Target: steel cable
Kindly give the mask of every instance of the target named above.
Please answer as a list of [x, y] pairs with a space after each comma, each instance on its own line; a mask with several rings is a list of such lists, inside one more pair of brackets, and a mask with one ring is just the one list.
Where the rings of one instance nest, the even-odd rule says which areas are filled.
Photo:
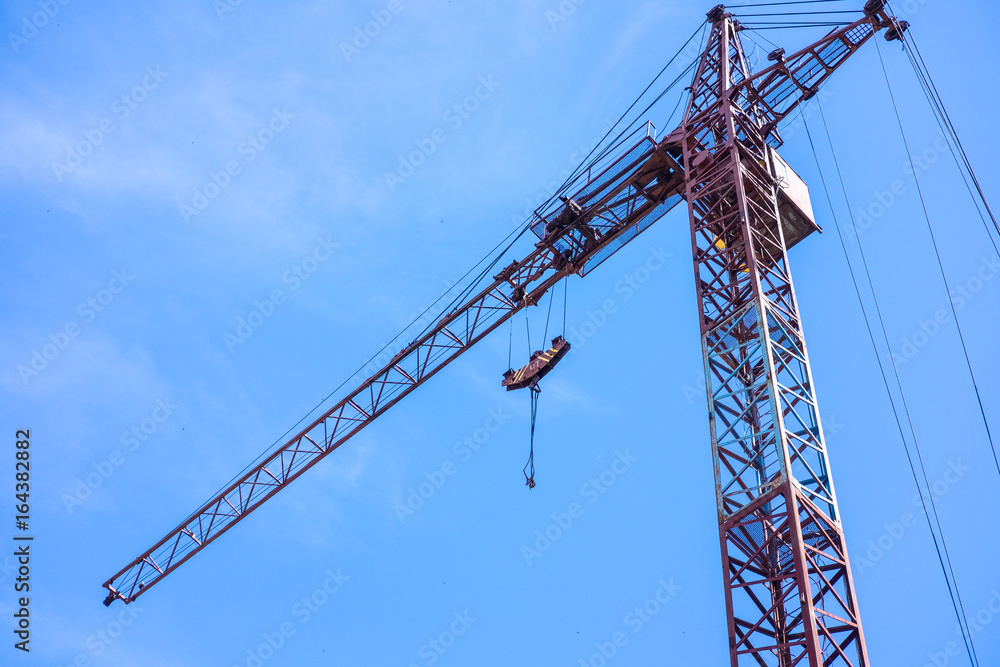
[[[987, 436], [998, 474], [1000, 474], [1000, 462], [987, 418], [966, 342], [964, 332], [957, 314], [957, 309], [950, 294], [947, 276], [931, 221], [922, 187], [919, 179], [914, 171], [913, 175], [930, 239], [933, 247], [939, 270], [959, 337], [968, 372], [973, 385], [981, 417]], [[877, 49], [888, 90], [893, 106], [905, 150], [912, 165], [913, 157], [901, 118], [887, 70], [879, 48]]]
[[[916, 463], [907, 443], [900, 416], [872, 327], [853, 266], [819, 158], [808, 122], [803, 116], [806, 132], [829, 204], [843, 252], [846, 260], [893, 413], [910, 470], [919, 495], [948, 592], [966, 644], [966, 649], [974, 667], [979, 663], [972, 658], [975, 654], [971, 634], [967, 635], [967, 622], [956, 579], [953, 586], [954, 570], [951, 562], [930, 484], [899, 374], [893, 359], [887, 330], [866, 258], [861, 246], [861, 253], [865, 275], [885, 344], [889, 351], [889, 364], [892, 368], [902, 407], [917, 457]], [[823, 121], [833, 156], [836, 171], [840, 179], [852, 224], [856, 229], [856, 224], [843, 178], [824, 116]], [[922, 475], [925, 487], [919, 482]], [[931, 521], [932, 512], [936, 521]], [[820, 108], [822, 117], [822, 102]]]

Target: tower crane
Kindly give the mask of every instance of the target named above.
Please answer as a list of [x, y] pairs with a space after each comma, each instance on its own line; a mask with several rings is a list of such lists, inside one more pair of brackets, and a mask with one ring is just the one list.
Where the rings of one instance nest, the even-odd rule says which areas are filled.
[[[779, 154], [779, 124], [811, 97], [845, 61], [882, 30], [887, 40], [902, 40], [908, 24], [891, 16], [883, 0], [869, 0], [856, 20], [791, 55], [779, 48], [768, 55], [769, 66], [754, 73], [749, 65], [740, 36], [743, 25], [721, 4], [708, 12], [708, 40], [697, 64], [681, 126], [659, 139], [648, 125], [619, 139], [574, 178], [565, 196], [540, 207], [525, 228], [538, 236], [532, 252], [498, 271], [486, 287], [453, 309], [319, 417], [249, 469], [104, 583], [107, 606], [117, 599], [130, 604], [518, 312], [538, 304], [545, 294], [569, 275], [586, 276], [683, 200], [688, 207], [714, 469], [731, 665], [867, 667], [868, 656], [787, 252], [819, 227], [813, 217], [806, 186]], [[519, 372], [508, 371], [503, 385], [516, 389], [566, 352], [560, 344]]]

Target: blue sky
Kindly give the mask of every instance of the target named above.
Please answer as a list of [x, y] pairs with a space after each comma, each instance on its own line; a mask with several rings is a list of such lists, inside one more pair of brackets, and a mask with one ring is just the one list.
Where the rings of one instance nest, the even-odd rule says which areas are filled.
[[[388, 3], [149, 2], [120, 4], [39, 1], [3, 3], [4, 45], [0, 59], [0, 170], [2, 174], [0, 372], [5, 459], [0, 490], [13, 496], [14, 432], [29, 427], [32, 435], [32, 652], [0, 648], [3, 664], [131, 666], [271, 665], [585, 665], [619, 631], [627, 638], [608, 665], [725, 664], [725, 624], [711, 464], [686, 213], [677, 209], [584, 280], [569, 282], [567, 328], [588, 332], [543, 384], [536, 445], [537, 489], [527, 491], [520, 473], [528, 450], [528, 396], [499, 388], [509, 349], [505, 332], [486, 340], [131, 606], [102, 607], [102, 582], [177, 524], [376, 352], [489, 251], [599, 138], [700, 23], [711, 4], [659, 2]], [[986, 619], [976, 637], [982, 665], [1000, 663], [1000, 572], [994, 499], [1000, 487], [958, 341], [947, 303], [874, 45], [867, 45], [824, 88], [824, 105], [854, 211], [865, 211], [862, 237], [932, 484], [968, 612]], [[921, 667], [958, 639], [950, 606], [839, 242], [805, 131], [793, 129], [781, 153], [809, 183], [822, 234], [800, 244], [791, 257], [873, 664]], [[1000, 296], [998, 261], [919, 92], [903, 53], [881, 42], [913, 149], [921, 154], [928, 205], [958, 310], [987, 414], [1000, 431], [995, 328]], [[986, 1], [909, 0], [896, 9], [910, 21], [988, 195], [997, 201], [996, 139], [983, 124], [983, 110], [997, 107], [994, 37]], [[550, 546], [529, 560], [522, 550], [577, 503], [577, 516]], [[0, 556], [0, 613], [12, 627], [12, 561]], [[414, 490], [444, 474], [444, 483], [410, 516], [396, 512]], [[767, 33], [790, 51], [819, 35], [805, 31]], [[650, 118], [662, 131], [676, 96]], [[419, 149], [424, 160], [411, 172], [399, 164]], [[383, 24], [366, 43], [357, 33], [379, 18]], [[544, 326], [544, 311], [530, 314], [535, 338]], [[527, 355], [524, 337], [515, 337], [514, 360]], [[660, 595], [654, 615], [632, 613]], [[842, 223], [847, 208], [833, 189]]]

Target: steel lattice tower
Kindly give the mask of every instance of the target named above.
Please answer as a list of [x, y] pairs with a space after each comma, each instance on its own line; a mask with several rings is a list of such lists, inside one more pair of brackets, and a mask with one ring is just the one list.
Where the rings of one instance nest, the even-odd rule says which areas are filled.
[[868, 661], [801, 322], [788, 262], [786, 241], [779, 216], [773, 153], [768, 143], [774, 126], [767, 123], [774, 116], [762, 103], [758, 87], [745, 84], [752, 76], [738, 35], [739, 25], [719, 7], [714, 13], [709, 40], [694, 81], [682, 130], [684, 159], [705, 369], [729, 630], [731, 665], [868, 666]]

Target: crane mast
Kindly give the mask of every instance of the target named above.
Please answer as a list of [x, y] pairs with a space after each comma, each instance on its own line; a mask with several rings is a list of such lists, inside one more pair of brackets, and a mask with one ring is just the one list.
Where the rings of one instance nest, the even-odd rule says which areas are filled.
[[811, 95], [834, 70], [881, 28], [890, 28], [889, 37], [898, 37], [906, 28], [887, 14], [880, 0], [867, 3], [864, 18], [787, 58], [779, 48], [768, 57], [776, 63], [757, 75], [750, 71], [739, 36], [741, 27], [721, 5], [710, 11], [711, 32], [691, 89], [690, 101], [679, 134], [682, 142], [705, 373], [727, 612], [731, 664], [788, 667], [792, 665], [862, 667], [869, 665], [853, 581], [829, 465], [805, 340], [787, 255], [790, 235], [802, 235], [801, 225], [784, 224], [779, 209], [780, 180], [776, 168], [777, 123]]
[[671, 134], [658, 139], [650, 125], [618, 140], [567, 185], [568, 197], [552, 201], [536, 211], [528, 227], [538, 238], [534, 251], [501, 270], [487, 287], [442, 318], [306, 428], [268, 454], [105, 583], [107, 606], [117, 599], [129, 604], [519, 311], [536, 304], [547, 291], [572, 273], [583, 277], [684, 199], [688, 205], [718, 509], [731, 666], [867, 667], [869, 663], [788, 257], [788, 249], [818, 229], [776, 150], [782, 143], [777, 127], [869, 39], [884, 29], [887, 39], [900, 39], [907, 26], [887, 13], [883, 0], [868, 0], [861, 18], [788, 57], [781, 48], [767, 56], [774, 64], [755, 74], [749, 67], [740, 38], [741, 25], [721, 4], [709, 12], [710, 33], [693, 81], [683, 121]]

